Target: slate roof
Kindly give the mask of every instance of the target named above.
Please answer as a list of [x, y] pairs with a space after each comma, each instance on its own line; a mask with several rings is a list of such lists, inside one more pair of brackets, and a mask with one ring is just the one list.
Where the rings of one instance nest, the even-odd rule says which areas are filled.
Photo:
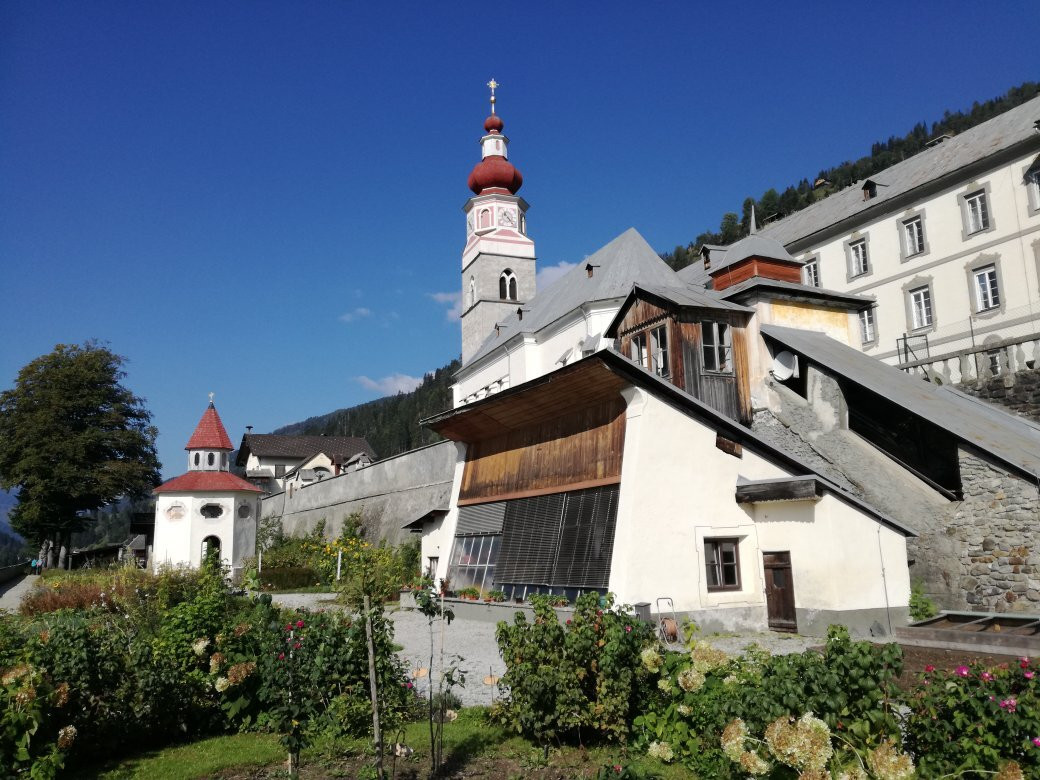
[[249, 453], [262, 457], [309, 458], [320, 452], [325, 453], [337, 461], [344, 461], [359, 453], [366, 453], [373, 461], [377, 457], [366, 439], [362, 437], [339, 436], [266, 434], [244, 434], [235, 463], [240, 466], [246, 465]]
[[638, 281], [633, 285], [632, 294], [638, 289], [680, 306], [708, 308], [713, 309], [751, 313], [753, 309], [727, 300], [721, 295], [713, 291], [688, 285], [676, 279], [671, 285], [649, 285]]
[[834, 302], [840, 306], [854, 306], [862, 309], [876, 304], [876, 296], [845, 293], [819, 287], [763, 277], [754, 277], [727, 288], [718, 294], [724, 299], [739, 298], [742, 294], [756, 289], [778, 290], [787, 293], [788, 298], [804, 299], [822, 303]]
[[[675, 284], [675, 274], [634, 228], [630, 228], [578, 264], [574, 268], [527, 303], [523, 319], [519, 320], [515, 313], [500, 322], [500, 334], [492, 333], [463, 368], [474, 364], [504, 342], [520, 333], [535, 333], [586, 303], [626, 297], [635, 281], [649, 285], [670, 286]], [[593, 276], [589, 277], [586, 268], [592, 264]]]
[[869, 179], [877, 184], [876, 197], [863, 201], [862, 181], [833, 194], [812, 205], [762, 229], [760, 235], [774, 239], [787, 246], [862, 212], [864, 220], [886, 213], [886, 203], [902, 195], [1000, 151], [1032, 138], [1040, 148], [1040, 137], [1033, 125], [1040, 118], [1040, 96], [1025, 103], [937, 145], [923, 150], [908, 159], [874, 174]]
[[247, 481], [228, 472], [220, 471], [191, 471], [187, 473], [165, 482], [153, 490], [153, 494], [181, 492], [259, 492], [264, 492]]
[[804, 265], [804, 261], [797, 260], [789, 254], [782, 244], [775, 239], [760, 233], [755, 233], [744, 237], [730, 245], [722, 256], [716, 259], [717, 249], [709, 253], [710, 266], [707, 270], [709, 274], [733, 265], [741, 261], [754, 256], [781, 260]]
[[763, 334], [824, 367], [827, 371], [849, 380], [887, 399], [950, 433], [962, 441], [1019, 470], [1040, 478], [1040, 428], [1021, 418], [991, 407], [964, 394], [922, 380], [881, 362], [822, 333], [818, 332], [763, 324], [760, 329]]
[[186, 450], [199, 449], [234, 450], [233, 445], [212, 402], [211, 402], [203, 414], [196, 428], [185, 447]]

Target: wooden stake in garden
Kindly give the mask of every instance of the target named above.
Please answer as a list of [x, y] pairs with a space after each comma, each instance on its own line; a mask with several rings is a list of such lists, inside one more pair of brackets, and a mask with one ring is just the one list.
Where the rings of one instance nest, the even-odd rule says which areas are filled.
[[371, 616], [370, 596], [366, 592], [363, 596], [363, 604], [365, 615], [365, 623], [367, 643], [370, 687], [370, 697], [372, 706], [374, 738], [376, 753], [376, 764], [377, 776], [380, 780], [384, 779], [383, 766], [383, 748], [379, 714], [379, 704], [375, 660], [375, 654]]

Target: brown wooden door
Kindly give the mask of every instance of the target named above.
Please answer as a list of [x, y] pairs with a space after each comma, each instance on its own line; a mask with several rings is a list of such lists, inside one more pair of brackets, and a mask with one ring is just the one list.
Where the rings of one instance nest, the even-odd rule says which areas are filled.
[[797, 631], [797, 625], [792, 572], [789, 552], [763, 552], [768, 622], [769, 628], [779, 631]]

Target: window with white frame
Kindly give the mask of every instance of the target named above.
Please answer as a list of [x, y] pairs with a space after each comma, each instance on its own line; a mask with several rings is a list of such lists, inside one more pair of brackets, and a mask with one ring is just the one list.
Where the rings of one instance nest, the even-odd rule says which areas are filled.
[[966, 232], [971, 235], [988, 229], [990, 224], [986, 190], [980, 190], [964, 197], [966, 224]]
[[859, 311], [859, 320], [862, 344], [866, 345], [876, 342], [875, 316], [873, 307]]
[[711, 591], [740, 590], [741, 586], [739, 559], [739, 538], [705, 538], [704, 543], [704, 553], [707, 589]]
[[865, 274], [869, 272], [869, 262], [867, 244], [866, 239], [860, 239], [849, 243], [850, 263], [850, 277], [857, 277]]
[[638, 333], [633, 336], [631, 342], [631, 356], [636, 363], [662, 377], [668, 377], [670, 373], [669, 368], [667, 328], [667, 324], [662, 324], [658, 326]]
[[996, 266], [991, 264], [974, 270], [973, 273], [977, 310], [981, 312], [1000, 307], [1000, 297], [997, 272]]
[[1035, 213], [1040, 211], [1040, 167], [1029, 171], [1025, 175], [1025, 181], [1027, 189], [1028, 201], [1031, 211]]
[[912, 328], [915, 330], [930, 327], [933, 321], [933, 314], [930, 287], [924, 286], [909, 290], [911, 316]]
[[919, 216], [902, 222], [904, 247], [905, 256], [909, 257], [924, 252], [925, 246], [923, 224], [921, 217]]
[[819, 263], [819, 258], [815, 257], [805, 263], [803, 270], [804, 283], [809, 286], [816, 287], [821, 287]]
[[733, 374], [731, 332], [728, 324], [705, 320], [702, 324], [702, 337], [703, 369], [709, 372]]

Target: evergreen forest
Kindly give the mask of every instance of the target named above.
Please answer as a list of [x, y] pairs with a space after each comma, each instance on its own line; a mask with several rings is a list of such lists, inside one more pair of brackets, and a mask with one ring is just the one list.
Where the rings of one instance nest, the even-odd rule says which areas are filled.
[[759, 225], [785, 217], [809, 206], [833, 193], [852, 185], [912, 156], [925, 149], [929, 142], [944, 135], [956, 135], [1028, 101], [1040, 94], [1040, 82], [1029, 81], [1008, 90], [1004, 95], [981, 103], [976, 101], [968, 111], [945, 111], [941, 119], [932, 123], [920, 122], [903, 136], [891, 136], [886, 140], [873, 143], [870, 154], [855, 161], [847, 161], [820, 171], [813, 181], [804, 178], [796, 185], [789, 186], [781, 192], [774, 188], [767, 189], [759, 198], [748, 197], [744, 199], [740, 213], [728, 212], [723, 214], [718, 231], [705, 230], [686, 246], [678, 246], [670, 252], [661, 253], [661, 257], [676, 271], [690, 264], [703, 244], [729, 244], [748, 234], [752, 205]]
[[439, 441], [442, 437], [419, 424], [419, 420], [452, 407], [451, 385], [453, 376], [461, 366], [460, 360], [456, 359], [447, 365], [426, 374], [420, 386], [413, 391], [379, 399], [356, 406], [309, 418], [301, 422], [282, 427], [272, 432], [278, 434], [295, 434], [356, 436], [365, 437], [380, 459], [386, 458], [421, 446]]

